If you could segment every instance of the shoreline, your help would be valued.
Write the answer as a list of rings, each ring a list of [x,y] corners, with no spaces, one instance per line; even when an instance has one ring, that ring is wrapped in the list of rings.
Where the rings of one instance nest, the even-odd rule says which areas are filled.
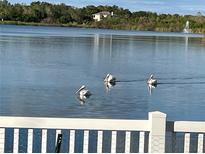
[[[0,21],[0,25],[17,25],[32,26],[41,26],[56,27],[73,27],[86,28],[86,27],[85,25],[69,24],[53,24],[43,23],[37,22],[39,23],[35,22],[29,22],[13,21]],[[87,26],[87,28],[92,28],[94,27]]]
[[[43,27],[56,27],[56,28],[60,27],[65,28],[79,28],[92,29],[107,30],[107,32],[102,34],[108,34],[106,33],[112,34],[116,34],[114,33],[110,33],[109,30],[112,31],[122,31],[122,33],[117,35],[127,35],[128,32],[130,34],[128,35],[145,36],[167,36],[184,37],[190,37],[205,38],[205,34],[201,33],[187,33],[179,32],[161,31],[157,31],[139,30],[121,29],[102,28],[101,28],[90,26],[81,25],[65,24],[53,24],[39,23],[27,22],[11,21],[7,21],[3,23],[0,20],[0,25],[5,25],[22,26],[33,26],[38,27],[42,26]],[[142,31],[143,35],[139,33],[141,33]],[[123,33],[125,32],[126,34]]]
[[[159,29],[150,31],[145,29],[144,30],[142,29],[138,30],[138,29],[119,28],[100,27],[94,26],[95,25],[81,24],[72,23],[64,24],[58,24],[56,23],[52,24],[37,22],[29,22],[13,21],[0,21],[0,25],[17,25],[22,26],[20,25],[25,26],[39,26],[56,27],[63,27],[80,28],[90,28],[101,29],[118,30],[136,31],[155,32],[159,32],[176,33],[180,33],[180,31],[170,31],[166,30],[162,29],[164,30]],[[205,35],[205,30],[204,32],[200,32],[200,30],[196,30],[191,33],[194,34]]]

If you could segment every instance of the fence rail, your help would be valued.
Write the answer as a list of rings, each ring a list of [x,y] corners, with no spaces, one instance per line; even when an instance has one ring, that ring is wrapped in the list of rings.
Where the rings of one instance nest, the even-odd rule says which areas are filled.
[[[0,127],[15,128],[33,128],[60,129],[78,129],[99,130],[122,130],[149,131],[149,125],[148,120],[121,120],[115,119],[117,120],[111,119],[88,119],[68,118],[44,118],[24,117],[12,117],[0,116]]]
[[[44,153],[48,152],[48,144],[49,140],[48,133],[50,129],[55,130],[55,134],[54,141],[57,145],[58,134],[62,134],[63,131],[67,131],[69,135],[68,136],[68,147],[69,147],[67,152],[74,153],[77,140],[76,141],[77,130],[83,130],[82,142],[82,151],[88,154],[91,141],[91,137],[90,132],[94,130],[97,132],[96,151],[94,151],[98,153],[102,153],[104,144],[103,139],[105,137],[104,131],[111,131],[110,140],[110,153],[116,153],[119,147],[118,144],[118,131],[124,131],[124,136],[123,147],[124,152],[128,153],[131,152],[131,147],[138,147],[137,152],[143,153],[144,152],[155,153],[153,152],[162,153],[166,152],[165,146],[166,136],[166,131],[173,132],[173,138],[175,138],[176,133],[184,133],[183,148],[183,152],[190,152],[191,142],[191,133],[198,133],[197,146],[197,152],[201,153],[203,152],[204,144],[205,122],[183,121],[178,121],[172,122],[166,121],[166,114],[157,111],[149,113],[148,120],[128,120],[106,119],[89,119],[67,118],[45,118],[23,117],[12,117],[0,116],[0,153],[6,152],[6,146],[5,146],[8,141],[6,133],[6,129],[13,129],[12,143],[13,143],[12,149],[10,151],[14,153],[18,153],[19,151],[21,135],[20,134],[21,129],[26,129],[27,131],[26,135],[24,134],[26,137],[26,152],[30,153],[34,152],[34,147],[35,129],[40,129],[41,131],[40,138],[41,150],[40,152]],[[133,132],[139,132],[139,136],[137,140],[133,138]],[[148,139],[146,140],[147,136],[145,135],[148,134]],[[171,144],[175,144],[172,141]],[[171,145],[173,147],[175,146]]]

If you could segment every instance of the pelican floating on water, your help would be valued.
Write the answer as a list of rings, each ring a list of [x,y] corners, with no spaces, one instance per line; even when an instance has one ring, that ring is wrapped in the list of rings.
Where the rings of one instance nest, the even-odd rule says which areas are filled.
[[[109,74],[108,73],[104,79],[104,82],[111,83],[111,84],[115,84],[116,80],[116,79],[113,75]]]
[[[77,94],[79,94],[79,96],[82,100],[83,97],[84,99],[88,98],[92,95],[90,91],[86,89],[85,85],[83,85],[83,87],[82,85],[76,93]]]
[[[150,77],[147,81],[147,84],[151,85],[156,87],[157,85],[157,79],[155,79],[152,73]]]

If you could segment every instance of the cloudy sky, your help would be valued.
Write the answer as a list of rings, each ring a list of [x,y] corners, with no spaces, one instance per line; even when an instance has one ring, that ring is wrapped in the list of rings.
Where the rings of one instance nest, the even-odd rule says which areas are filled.
[[[79,7],[81,7],[89,5],[116,5],[125,8],[129,9],[131,11],[139,11],[141,10],[146,11],[150,11],[160,13],[168,13],[175,14],[173,13],[184,14],[191,14],[196,15],[197,12],[201,12],[204,16],[205,14],[205,0],[39,0],[42,1],[46,1],[52,3],[64,3],[68,5]],[[24,3],[28,4],[32,2],[38,0],[8,0],[9,2],[14,3]]]

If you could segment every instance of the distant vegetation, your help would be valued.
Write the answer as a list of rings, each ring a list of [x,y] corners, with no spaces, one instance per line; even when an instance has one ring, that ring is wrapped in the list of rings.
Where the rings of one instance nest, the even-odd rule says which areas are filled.
[[[69,26],[84,27],[106,28],[113,29],[118,29],[139,30],[158,31],[181,32],[183,29],[187,20],[189,20],[192,32],[201,33],[205,33],[205,17],[200,14],[196,15],[197,16],[189,15],[181,16],[177,14],[172,15],[168,14],[159,14],[151,12],[140,11],[136,12],[131,12],[127,9],[124,9],[117,6],[94,6],[92,5],[81,8],[77,8],[72,6],[68,6],[64,4],[52,4],[45,2],[33,2],[29,5],[23,4],[11,4],[6,0],[2,0],[4,1],[0,1],[0,24],[14,24],[47,25]],[[96,13],[101,11],[109,11],[114,13],[114,16],[105,18],[101,21],[95,22],[92,17],[92,14]]]

